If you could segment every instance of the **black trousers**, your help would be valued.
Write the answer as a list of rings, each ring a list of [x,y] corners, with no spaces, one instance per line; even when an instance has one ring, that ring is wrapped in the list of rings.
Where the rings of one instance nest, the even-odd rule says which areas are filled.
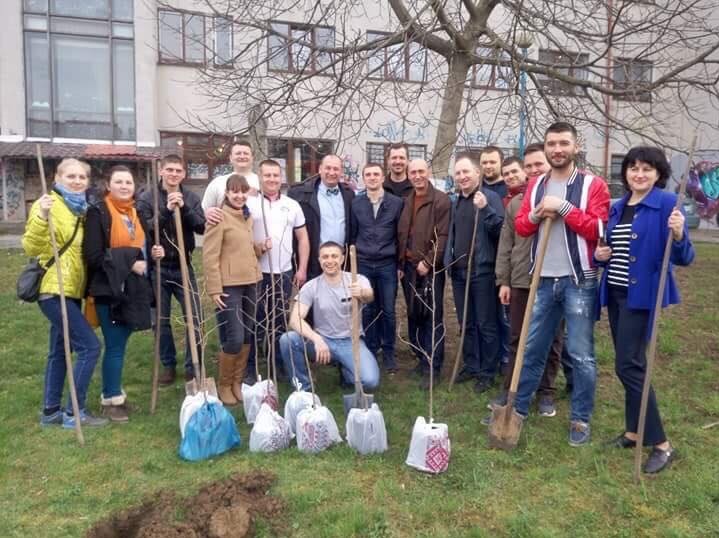
[[[650,311],[627,308],[627,289],[609,285],[609,296],[608,311],[610,327],[615,350],[615,371],[625,390],[625,431],[634,433],[638,432],[641,397],[646,371],[646,358],[647,336]],[[654,389],[650,387],[646,420],[644,440],[644,446],[653,446],[666,441]]]

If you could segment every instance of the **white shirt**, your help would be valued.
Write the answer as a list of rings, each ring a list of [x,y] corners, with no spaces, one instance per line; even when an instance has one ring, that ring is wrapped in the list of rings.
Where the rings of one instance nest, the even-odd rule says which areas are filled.
[[[211,180],[205,190],[201,205],[204,211],[212,207],[221,207],[223,203],[225,195],[227,180],[231,174],[236,172],[219,176]],[[242,174],[246,179],[250,187],[258,191],[260,190],[259,178],[255,173],[250,172]]]
[[[272,249],[260,257],[259,262],[262,273],[279,272],[286,272],[292,270],[293,241],[295,229],[305,226],[305,218],[299,203],[286,195],[280,194],[279,198],[273,201],[259,195],[255,197],[248,198],[246,204],[253,219],[254,242],[262,242],[266,237],[264,222],[267,224],[268,232],[272,242]]]

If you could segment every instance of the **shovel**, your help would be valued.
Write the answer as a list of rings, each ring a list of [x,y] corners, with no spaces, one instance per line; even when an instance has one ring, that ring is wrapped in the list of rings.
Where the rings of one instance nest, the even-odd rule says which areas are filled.
[[[359,372],[360,368],[359,361],[360,348],[359,331],[360,324],[359,315],[359,299],[352,297],[351,311],[352,333],[352,348],[354,375],[355,393],[343,396],[344,410],[347,415],[352,408],[358,408],[367,409],[373,404],[373,396],[365,393],[364,392],[361,384]],[[353,244],[350,248],[351,281],[354,285],[357,281],[357,272],[356,249]]]
[[[189,283],[189,274],[186,257],[181,216],[179,207],[175,206],[174,211],[174,219],[177,237],[183,290],[186,322],[187,326],[190,350],[195,378],[185,384],[186,396],[192,396],[202,391],[217,397],[217,392],[215,382],[213,378],[207,378],[205,374],[205,364],[200,365],[198,356],[194,322],[194,312],[192,308],[192,301],[190,294],[194,292]]]
[[[488,434],[490,447],[508,451],[514,449],[518,442],[524,418],[514,410],[514,403],[524,359],[524,355],[533,306],[535,299],[552,224],[552,219],[545,218],[542,228],[542,238],[539,246],[526,307],[518,345],[516,358],[506,405],[493,408]]]
[[[155,260],[155,275],[156,279],[155,286],[155,301],[156,313],[155,328],[154,353],[151,394],[150,414],[155,414],[157,404],[159,389],[159,371],[161,362],[160,353],[160,326],[162,318],[161,305],[161,259]],[[152,160],[152,172],[151,176],[153,200],[153,213],[154,245],[160,245],[158,193],[157,161]]]

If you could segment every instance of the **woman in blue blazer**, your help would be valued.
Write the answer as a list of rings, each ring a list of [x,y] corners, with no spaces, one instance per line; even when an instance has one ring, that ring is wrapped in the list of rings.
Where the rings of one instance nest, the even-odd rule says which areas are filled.
[[[684,216],[680,210],[675,209],[677,198],[675,194],[663,190],[672,171],[663,151],[657,148],[640,146],[631,149],[624,158],[622,165],[622,177],[627,194],[610,208],[607,230],[607,246],[597,246],[595,257],[604,267],[600,287],[601,306],[607,305],[611,332],[615,350],[615,370],[625,389],[625,431],[611,442],[617,447],[630,448],[636,445],[641,396],[646,370],[646,350],[659,283],[664,249],[668,235],[673,236],[667,281],[662,300],[662,307],[680,302],[679,295],[672,273],[672,264],[688,265],[694,260],[694,250],[689,239]],[[644,473],[656,473],[668,467],[674,458],[675,451],[664,433],[656,398],[653,389],[649,393],[645,430],[644,445],[654,447],[644,466]]]

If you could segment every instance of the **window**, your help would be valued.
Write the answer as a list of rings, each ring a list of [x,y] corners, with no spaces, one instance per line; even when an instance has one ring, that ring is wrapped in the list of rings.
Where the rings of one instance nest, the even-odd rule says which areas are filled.
[[[135,140],[134,50],[133,2],[129,0],[92,0],[81,3],[65,0],[52,0],[48,3],[36,0],[25,0],[24,28],[27,128],[29,136],[47,138],[55,137],[112,140]]]
[[[584,53],[566,53],[552,50],[540,49],[538,59],[540,64],[545,65],[557,71],[558,73],[581,80],[585,80],[589,77],[586,67],[577,67],[588,62],[588,54]],[[548,93],[558,95],[581,95],[583,89],[572,84],[543,75],[537,75],[538,81],[542,90]]]
[[[204,65],[210,62],[219,67],[231,67],[233,59],[233,24],[231,20],[221,17],[212,17],[197,13],[163,9],[158,11],[159,63],[198,66]]]
[[[625,156],[625,154],[612,154],[611,158],[610,175],[608,184],[611,198],[617,198],[622,196],[625,192],[625,188],[623,184],[621,170],[622,163]]]
[[[512,72],[510,66],[501,66],[489,64],[474,64],[471,73],[472,77],[471,86],[481,88],[508,90],[510,85]],[[511,59],[506,51],[483,47],[477,47],[476,53],[479,57],[502,61]]]
[[[385,157],[388,148],[390,144],[386,143],[369,142],[366,144],[367,162],[370,162],[382,165],[383,169],[387,169]],[[409,151],[408,160],[421,159],[426,161],[426,145],[416,145],[409,144]]]
[[[270,70],[296,72],[319,72],[328,68],[333,60],[331,53],[315,50],[319,48],[331,48],[335,46],[335,28],[329,27],[277,22],[272,21],[270,25],[272,30],[268,36],[268,66]]]
[[[652,63],[647,61],[624,58],[617,58],[613,68],[613,86],[615,90],[629,90],[632,92],[625,95],[615,97],[616,100],[650,102],[651,100],[651,92],[642,90],[651,83],[652,75]]]
[[[200,186],[207,184],[209,180],[217,176],[231,172],[232,168],[228,161],[227,151],[228,145],[232,138],[228,135],[214,134],[166,132],[161,131],[160,135],[162,147],[182,155],[186,162],[188,184]]]
[[[277,160],[281,166],[287,183],[291,184],[300,182],[318,173],[320,163],[323,157],[333,153],[333,142],[326,140],[306,140],[275,138],[267,138],[269,158]]]
[[[378,45],[377,49],[371,52],[368,58],[368,69],[370,78],[384,80],[424,82],[425,78],[426,62],[426,50],[416,43],[410,42],[408,43],[400,43],[388,46]],[[367,32],[367,42],[380,41],[391,34],[376,32]]]

